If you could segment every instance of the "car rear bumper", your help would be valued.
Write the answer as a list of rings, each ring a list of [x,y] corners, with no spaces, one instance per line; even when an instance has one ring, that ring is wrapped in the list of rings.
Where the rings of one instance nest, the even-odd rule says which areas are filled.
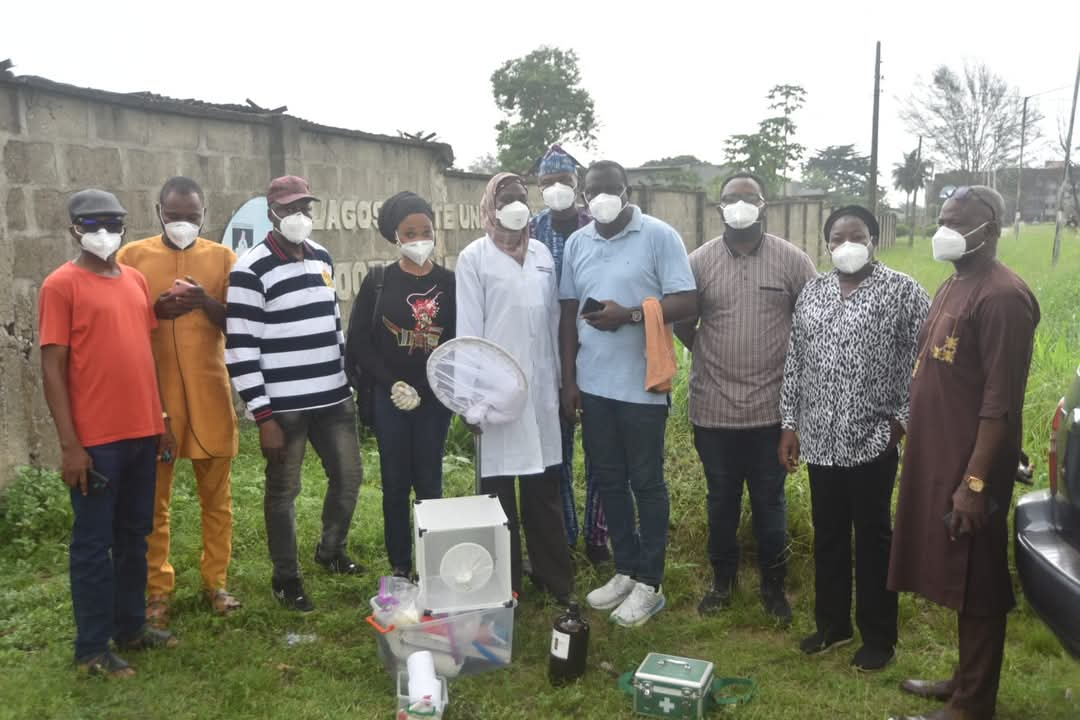
[[[1070,654],[1080,660],[1080,511],[1060,498],[1053,497],[1047,489],[1027,494],[1018,501],[1015,516],[1015,557],[1018,572],[1026,599],[1059,639]]]

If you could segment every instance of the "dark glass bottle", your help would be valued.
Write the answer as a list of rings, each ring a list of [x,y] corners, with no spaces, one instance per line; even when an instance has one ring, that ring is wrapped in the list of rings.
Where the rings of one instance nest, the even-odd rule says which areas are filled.
[[[549,658],[549,678],[552,684],[557,686],[571,682],[584,675],[587,661],[589,634],[589,625],[581,615],[579,603],[571,602],[566,613],[554,620]]]

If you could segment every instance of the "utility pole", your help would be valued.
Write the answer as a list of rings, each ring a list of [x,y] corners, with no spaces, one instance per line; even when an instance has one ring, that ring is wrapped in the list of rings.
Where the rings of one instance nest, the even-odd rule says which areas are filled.
[[[1078,56],[1077,72],[1075,81],[1069,127],[1066,142],[1063,174],[1058,193],[1055,231],[1052,258],[1052,265],[1056,266],[1059,260],[1061,239],[1061,231],[1063,220],[1063,204],[1065,188],[1069,175],[1070,159],[1077,104],[1077,96],[1080,91],[1080,56]]]
[[[873,120],[868,194],[870,211],[877,216],[877,199],[878,147],[879,113],[880,87],[881,42],[877,41],[876,46],[874,81]]]
[[[911,208],[911,216],[909,220],[909,247],[913,247],[914,241],[917,212],[917,197],[919,189],[917,186],[914,191],[914,196]],[[921,151],[923,138],[920,134],[916,156],[916,171],[918,179],[923,180],[922,171]]]
[[[1023,161],[1023,154],[1025,145],[1028,103],[1031,96],[1026,96],[1023,100],[1023,105],[1021,135],[1020,145],[1016,197],[1016,205],[1014,218],[1015,232],[1015,240],[1019,242],[1021,219],[1022,183]]]

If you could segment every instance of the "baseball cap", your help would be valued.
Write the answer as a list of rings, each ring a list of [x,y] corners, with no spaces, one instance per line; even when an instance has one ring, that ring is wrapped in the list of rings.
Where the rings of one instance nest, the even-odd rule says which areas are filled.
[[[307,181],[301,177],[289,175],[276,178],[271,181],[267,194],[267,200],[269,204],[287,205],[301,199],[309,199],[315,201],[319,200],[311,194]]]
[[[73,221],[80,217],[86,217],[100,215],[126,216],[128,212],[123,208],[116,197],[111,193],[97,189],[85,189],[72,194],[68,201],[69,220]]]

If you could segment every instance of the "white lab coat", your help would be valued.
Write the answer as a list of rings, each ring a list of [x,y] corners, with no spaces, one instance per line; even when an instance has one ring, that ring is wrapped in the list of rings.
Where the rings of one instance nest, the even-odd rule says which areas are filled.
[[[483,426],[481,468],[482,477],[535,475],[562,461],[559,409],[560,368],[558,346],[559,307],[554,262],[549,250],[539,241],[530,239],[523,266],[498,248],[487,235],[470,243],[458,256],[455,266],[457,337],[478,336],[500,345],[519,363],[529,384],[529,398],[520,417],[509,423]]]

